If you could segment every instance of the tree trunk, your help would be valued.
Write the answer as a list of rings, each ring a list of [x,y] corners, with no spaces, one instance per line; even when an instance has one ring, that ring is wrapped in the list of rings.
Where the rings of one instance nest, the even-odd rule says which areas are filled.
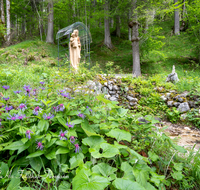
[[[116,36],[120,38],[121,35],[120,30],[120,16],[118,14],[116,17]]]
[[[174,11],[174,34],[176,35],[180,35],[180,30],[179,15],[179,11],[180,10],[176,9]],[[174,0],[174,4],[178,2],[178,0]],[[179,6],[177,5],[179,4],[175,5],[175,7]]]
[[[138,26],[139,24],[137,20],[137,14],[136,10],[137,6],[137,0],[132,0],[133,6],[133,10],[134,12],[132,22],[132,40],[131,38],[132,43],[132,47],[133,63],[133,76],[137,77],[141,75],[140,61],[139,48],[139,37]]]
[[[4,7],[3,0],[1,0],[1,20],[4,25],[5,23],[5,18]]]
[[[49,43],[54,43],[53,32],[53,4],[52,0],[49,4],[48,2],[48,26],[47,33],[46,42]]]
[[[11,28],[10,15],[10,0],[6,0],[6,6],[7,20],[7,42],[8,46],[10,43],[10,37],[11,31],[10,33]]]
[[[132,31],[131,27],[128,27],[128,38],[130,42],[131,40],[131,29]],[[130,22],[132,15],[132,10],[129,10],[128,17],[128,24]]]
[[[113,47],[111,40],[110,30],[109,21],[108,14],[109,16],[109,5],[108,0],[105,0],[104,13],[105,14],[104,19],[104,35],[105,33],[104,42],[104,46],[105,44],[108,48],[112,49]]]

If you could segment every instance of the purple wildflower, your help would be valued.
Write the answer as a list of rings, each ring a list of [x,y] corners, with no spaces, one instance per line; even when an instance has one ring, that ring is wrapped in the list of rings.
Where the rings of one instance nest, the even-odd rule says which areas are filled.
[[[7,112],[13,109],[13,106],[6,106],[5,108],[6,112]]]
[[[85,117],[85,115],[81,113],[80,113],[76,116],[78,116],[84,119]]]
[[[41,80],[40,84],[44,85],[45,83],[46,82],[42,82]]]
[[[30,133],[34,133],[30,130],[27,130],[26,133],[26,138],[31,139],[31,137]]]
[[[37,146],[36,149],[38,149],[42,150],[44,146],[43,147],[42,142],[37,142]]]
[[[35,96],[37,93],[37,89],[33,89],[33,93],[31,93]]]
[[[6,101],[10,100],[9,99],[9,97],[5,98],[5,97],[2,98]]]
[[[61,93],[60,95],[66,98],[71,99],[71,98],[69,94],[70,93]]]
[[[78,152],[79,154],[80,146],[77,144],[75,144],[75,153],[77,153]]]
[[[53,107],[54,111],[59,112],[60,111],[64,111],[65,108],[63,104],[59,104],[57,107]]]
[[[5,90],[7,90],[11,87],[7,86],[4,86],[6,85],[2,86]]]
[[[16,114],[12,115],[14,116],[10,115],[8,115],[10,116],[6,118],[9,120],[10,120],[14,121],[18,119],[18,115]]]
[[[74,144],[75,140],[75,137],[74,136],[70,136],[70,142]]]
[[[75,125],[67,122],[66,124],[69,128],[73,128],[74,126]]]
[[[53,118],[55,116],[53,114],[49,113],[47,116],[46,112],[43,116],[43,117],[45,120],[49,120]]]
[[[42,109],[38,106],[34,108],[33,113],[34,115],[38,115],[38,114]]]
[[[27,116],[25,115],[17,115],[17,119],[22,120]]]
[[[66,139],[65,134],[68,132],[66,131],[63,132],[61,128],[61,131],[59,135],[60,136],[60,140],[67,140],[67,137]]]
[[[87,109],[88,107],[90,112],[92,112],[92,111],[91,107],[90,109],[89,106],[86,106]]]
[[[2,125],[1,121],[3,120],[1,118],[0,120],[0,127]]]
[[[22,104],[19,105],[18,109],[23,110],[21,111],[25,111],[27,109],[26,105],[22,103]]]
[[[42,90],[45,90],[45,88],[43,87],[38,87]]]
[[[23,87],[26,92],[25,95],[27,95],[27,93],[30,97],[30,92],[32,88],[30,88],[30,85],[24,85],[24,87]]]
[[[16,94],[19,94],[21,91],[22,90],[18,90],[13,92]]]

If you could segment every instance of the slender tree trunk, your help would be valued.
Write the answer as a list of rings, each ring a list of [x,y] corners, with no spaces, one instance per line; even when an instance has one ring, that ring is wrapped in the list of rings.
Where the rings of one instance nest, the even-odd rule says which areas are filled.
[[[128,38],[130,42],[131,40],[131,27],[128,27]],[[128,17],[128,24],[130,22],[132,15],[132,10],[129,10]]]
[[[48,26],[47,33],[46,42],[50,43],[54,43],[53,32],[53,4],[52,0],[49,4],[48,2]]]
[[[3,2],[4,4],[3,0],[1,0],[1,20],[4,25],[5,23],[5,17],[4,6]]]
[[[6,6],[7,20],[7,44],[10,44],[10,40],[11,30],[10,32],[11,28],[10,15],[10,0],[6,0]]]
[[[118,14],[116,17],[116,36],[120,38],[121,35],[120,30],[120,16]]]
[[[133,10],[134,12],[132,22],[132,40],[131,38],[132,44],[132,48],[133,64],[133,76],[137,77],[141,75],[140,61],[139,48],[139,37],[138,26],[139,24],[137,20],[137,14],[136,10],[137,6],[137,0],[132,0],[133,6]]]
[[[105,0],[104,13],[105,14],[104,19],[104,35],[105,33],[104,42],[104,46],[105,44],[108,48],[112,49],[113,47],[111,40],[110,30],[109,19],[108,17],[109,13],[109,5],[108,0]]]
[[[175,9],[174,12],[174,34],[176,35],[180,35],[180,29],[179,14],[179,9]],[[178,0],[174,0],[174,4],[178,2]],[[179,4],[175,5],[177,8],[178,5]]]

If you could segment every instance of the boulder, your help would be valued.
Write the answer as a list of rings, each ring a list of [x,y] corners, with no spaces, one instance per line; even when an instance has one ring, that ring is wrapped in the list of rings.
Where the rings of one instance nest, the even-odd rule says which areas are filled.
[[[179,105],[177,110],[181,112],[181,113],[189,111],[190,109],[188,102],[183,102],[185,103],[182,103]]]

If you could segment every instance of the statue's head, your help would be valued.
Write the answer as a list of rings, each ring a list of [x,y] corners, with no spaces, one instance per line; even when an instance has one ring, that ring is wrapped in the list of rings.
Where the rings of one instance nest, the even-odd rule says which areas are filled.
[[[79,30],[74,30],[75,36],[77,37],[79,32],[77,31]]]
[[[75,35],[74,31],[71,35],[71,37],[74,37]]]

